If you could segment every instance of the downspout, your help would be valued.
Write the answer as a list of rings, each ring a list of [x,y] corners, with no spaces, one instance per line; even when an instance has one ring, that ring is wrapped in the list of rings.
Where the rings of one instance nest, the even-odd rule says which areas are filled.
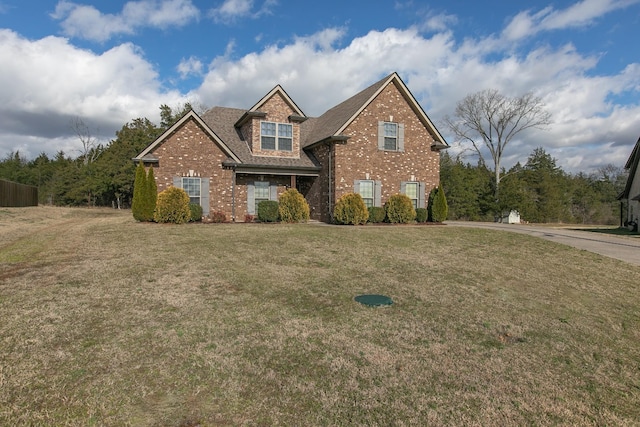
[[[332,161],[333,145],[330,141],[328,144],[328,198],[329,216],[330,222],[333,222],[332,198]]]
[[[235,211],[235,197],[236,177],[236,170],[235,165],[232,169],[232,222],[235,222],[236,218]]]

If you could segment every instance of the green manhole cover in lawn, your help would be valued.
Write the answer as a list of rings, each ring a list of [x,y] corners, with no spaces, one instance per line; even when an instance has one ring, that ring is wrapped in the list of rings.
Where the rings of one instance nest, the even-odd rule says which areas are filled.
[[[360,295],[355,297],[355,301],[368,306],[387,306],[393,304],[392,300],[388,297],[383,295],[377,295]]]

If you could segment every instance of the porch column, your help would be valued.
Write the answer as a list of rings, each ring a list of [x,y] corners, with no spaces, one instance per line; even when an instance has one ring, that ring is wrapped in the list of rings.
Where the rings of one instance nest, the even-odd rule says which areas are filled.
[[[297,176],[295,175],[291,175],[291,177],[290,188],[297,189]]]

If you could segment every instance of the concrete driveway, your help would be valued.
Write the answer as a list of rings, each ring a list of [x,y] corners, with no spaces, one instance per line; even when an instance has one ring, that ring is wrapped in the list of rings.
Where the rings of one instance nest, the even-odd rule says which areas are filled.
[[[505,224],[501,223],[450,221],[444,222],[451,226],[471,227],[501,230],[531,235],[552,241],[620,260],[640,266],[640,237],[624,236],[619,236],[602,233],[578,230],[579,224],[571,228],[541,225]]]

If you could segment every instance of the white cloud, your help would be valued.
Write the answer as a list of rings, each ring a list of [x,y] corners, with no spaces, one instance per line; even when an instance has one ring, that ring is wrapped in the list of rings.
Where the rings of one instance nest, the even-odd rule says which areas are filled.
[[[615,75],[592,75],[600,57],[580,55],[572,44],[553,48],[546,45],[521,55],[515,52],[493,36],[456,44],[452,32],[440,32],[425,38],[415,28],[374,31],[353,39],[342,48],[335,47],[346,33],[345,29],[328,29],[306,37],[298,37],[292,43],[281,46],[270,46],[261,51],[248,54],[240,58],[221,57],[212,62],[200,88],[193,92],[206,104],[247,108],[279,82],[307,115],[316,116],[392,71],[398,71],[430,117],[438,124],[455,109],[455,104],[468,94],[488,88],[497,88],[507,96],[516,96],[532,91],[543,99],[553,116],[553,124],[545,131],[532,131],[508,148],[508,162],[525,161],[534,148],[541,146],[558,159],[558,164],[570,171],[597,167],[621,158],[637,138],[637,125],[640,121],[640,104],[623,107],[610,103],[611,96],[619,94],[637,94],[640,84],[640,64],[632,64]],[[448,138],[448,130],[439,124],[440,131]]]
[[[100,54],[74,47],[66,39],[51,36],[36,41],[28,40],[9,30],[0,30],[0,62],[4,64],[0,69],[0,81],[5,83],[0,86],[0,152],[20,149],[28,155],[36,155],[40,152],[54,153],[60,149],[72,154],[74,146],[78,143],[70,128],[70,120],[79,116],[91,128],[99,131],[99,137],[108,141],[122,125],[137,117],[147,117],[156,121],[161,103],[178,103],[182,98],[178,92],[164,92],[158,81],[158,74],[142,56],[138,48],[131,44],[119,45]]]
[[[115,35],[124,34],[133,34],[136,30],[144,27],[159,28],[163,29],[174,26],[183,26],[192,21],[198,19],[199,11],[190,0],[165,0],[161,1],[153,0],[132,1],[125,4],[120,14],[103,14],[94,6],[78,4],[64,0],[58,3],[54,12],[51,16],[55,19],[60,20],[64,35],[102,42],[108,40]]]
[[[640,1],[640,0],[583,0],[562,10],[556,10],[551,7],[547,7],[538,12],[533,14],[529,11],[520,12],[515,16],[503,31],[503,36],[508,40],[518,40],[526,37],[530,37],[541,31],[555,30],[586,26],[590,25],[598,18],[608,13],[619,9],[628,7]]]
[[[250,18],[254,19],[266,14],[270,14],[273,7],[278,4],[276,0],[267,0],[263,2],[261,7],[256,11],[254,7],[254,0],[224,0],[220,6],[211,9],[208,14],[215,22],[222,23],[232,23],[241,18]]]
[[[184,79],[192,75],[198,75],[202,74],[203,68],[203,63],[199,59],[192,56],[192,57],[185,59],[183,58],[178,65],[177,69],[182,79]]]

